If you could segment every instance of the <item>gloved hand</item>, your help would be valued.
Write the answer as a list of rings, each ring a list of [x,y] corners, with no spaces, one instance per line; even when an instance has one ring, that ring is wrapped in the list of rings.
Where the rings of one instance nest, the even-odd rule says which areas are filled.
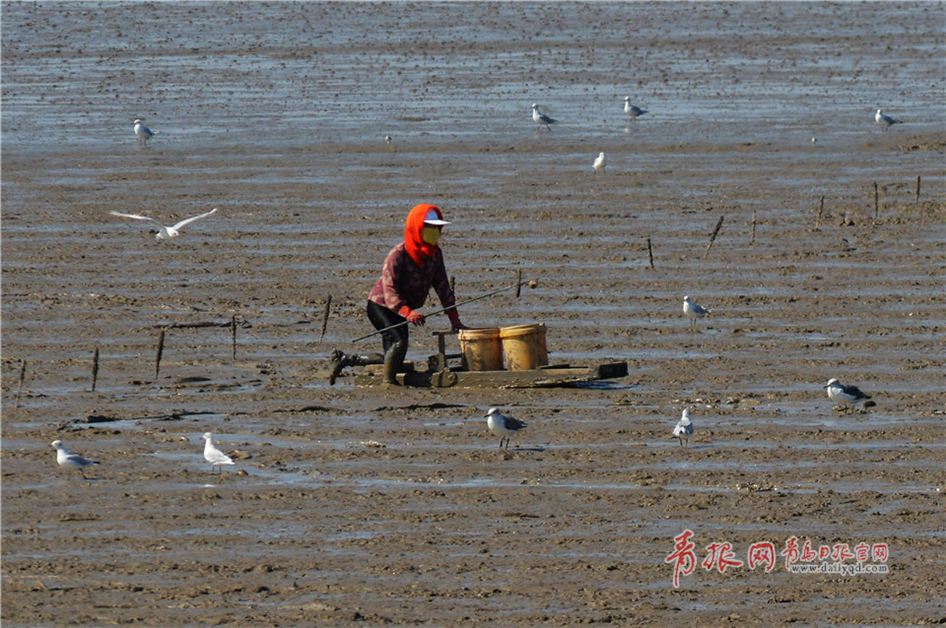
[[[418,311],[412,310],[405,317],[409,322],[416,326],[423,326],[426,320],[424,315]]]
[[[454,332],[468,328],[460,320],[458,312],[454,309],[449,309],[446,313],[450,321],[452,330]]]

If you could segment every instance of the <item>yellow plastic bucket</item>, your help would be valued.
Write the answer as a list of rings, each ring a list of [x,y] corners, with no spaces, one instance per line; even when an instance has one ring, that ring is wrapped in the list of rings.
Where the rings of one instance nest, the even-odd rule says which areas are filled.
[[[548,355],[546,341],[546,328],[544,323],[537,323],[499,328],[499,335],[502,343],[503,363],[506,369],[512,371],[535,369],[548,364]]]
[[[495,371],[503,369],[502,343],[500,339],[500,328],[486,328],[484,329],[463,329],[459,331],[458,335],[462,356],[463,367],[468,371]]]

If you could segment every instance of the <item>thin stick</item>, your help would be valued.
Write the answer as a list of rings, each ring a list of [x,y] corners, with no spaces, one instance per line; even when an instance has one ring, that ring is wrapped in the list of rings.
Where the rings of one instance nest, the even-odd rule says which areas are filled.
[[[515,289],[519,286],[508,286],[488,293],[471,298],[448,307],[437,310],[426,315],[427,318],[443,313],[469,303],[493,296],[500,293]],[[380,329],[368,334],[352,340],[351,342],[354,343],[396,328],[409,324],[409,321],[405,321]],[[529,286],[531,288],[535,288],[539,283],[535,280],[528,280],[521,283]]]
[[[159,374],[162,355],[164,347],[165,337],[165,330],[161,329],[158,340],[157,347],[155,366],[155,377],[157,378]]]
[[[456,276],[452,276],[450,280],[450,290],[455,293]]]
[[[97,377],[99,369],[99,348],[96,346],[93,357],[92,374],[92,384],[91,389],[93,393],[96,389]]]
[[[520,268],[517,272],[516,294],[516,298],[519,299],[521,294],[522,278],[522,271]]]
[[[915,198],[915,204],[918,204],[920,196],[921,190],[921,176],[917,175],[916,179]]]
[[[18,409],[20,398],[21,392],[25,377],[26,366],[27,364],[26,360],[23,360],[21,366],[19,377],[19,381],[16,395],[15,400],[14,409]]]
[[[724,220],[724,216],[720,216],[715,228],[711,235],[710,239],[703,257],[704,260],[708,255],[722,226]]]
[[[236,318],[235,314],[231,316],[231,333],[232,355],[232,360],[235,361],[236,359],[236,348],[237,344],[236,341],[237,327],[236,322]]]
[[[819,229],[821,225],[823,213],[825,196],[824,198],[823,194],[820,199],[820,204],[818,213],[816,221],[816,229]]]
[[[320,335],[319,340],[320,344],[324,336],[327,328],[327,324],[330,312],[330,308],[332,300],[332,296],[330,293],[327,297],[324,309]]]
[[[655,269],[653,254],[652,244],[651,237],[647,237],[647,245],[648,249],[649,265],[651,269]]]
[[[754,245],[755,240],[756,228],[756,210],[753,210],[752,218],[752,222],[751,237],[750,245]]]
[[[876,222],[878,218],[879,212],[879,189],[878,185],[876,181],[873,182],[874,190],[874,204],[875,210],[874,221]]]

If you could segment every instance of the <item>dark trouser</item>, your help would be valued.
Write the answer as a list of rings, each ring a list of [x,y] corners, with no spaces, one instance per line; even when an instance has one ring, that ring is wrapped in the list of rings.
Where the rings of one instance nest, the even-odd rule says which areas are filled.
[[[408,349],[409,332],[408,325],[404,324],[399,327],[381,333],[384,352],[384,375],[387,382],[394,383],[394,376],[401,368]],[[387,308],[369,300],[366,309],[370,322],[379,330],[401,323],[406,323],[406,319]]]

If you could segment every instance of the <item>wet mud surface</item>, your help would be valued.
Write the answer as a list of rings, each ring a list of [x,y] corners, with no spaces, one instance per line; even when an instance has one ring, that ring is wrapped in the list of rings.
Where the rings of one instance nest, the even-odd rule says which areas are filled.
[[[946,224],[942,4],[685,5],[529,5],[167,5],[8,5],[3,6],[4,83],[3,224],[2,619],[5,625],[144,624],[545,623],[910,623],[942,621],[945,474]],[[627,359],[630,376],[592,386],[533,390],[395,390],[326,384],[329,351],[377,348],[348,341],[372,330],[363,313],[366,297],[411,205],[439,203],[451,221],[442,243],[460,301],[511,284],[520,270],[540,286],[462,307],[468,326],[546,322],[552,362],[579,364]],[[668,555],[688,528],[701,562],[711,542],[729,542],[742,561],[753,543],[888,544],[887,575],[802,574],[735,567],[722,573],[699,566],[674,589]],[[171,241],[156,242],[143,224],[108,216],[109,211],[140,212],[173,222],[216,206],[221,210]],[[878,404],[864,412],[835,409],[821,387],[833,376],[864,389]],[[504,454],[481,418],[495,404],[530,424]],[[82,476],[55,466],[54,439],[101,463]],[[203,462],[200,435],[207,431],[238,460],[219,475]],[[432,317],[427,329],[413,331],[409,359],[424,362],[446,320]],[[159,133],[147,148],[136,147],[129,120],[143,114]],[[561,123],[550,131],[531,128],[530,102],[545,103]],[[684,294],[713,311],[691,331],[681,311]],[[687,449],[670,436],[684,406],[697,430]],[[651,113],[629,125],[619,109],[628,93]],[[871,122],[878,105],[907,121],[884,133]],[[595,177],[590,163],[602,149],[609,156],[606,174]],[[333,304],[325,338],[319,339],[326,296]],[[156,342],[165,328],[160,374],[155,374]],[[91,390],[92,354],[101,354],[95,392]],[[721,216],[724,225],[708,254],[709,236]],[[235,360],[229,324],[237,320]]]

